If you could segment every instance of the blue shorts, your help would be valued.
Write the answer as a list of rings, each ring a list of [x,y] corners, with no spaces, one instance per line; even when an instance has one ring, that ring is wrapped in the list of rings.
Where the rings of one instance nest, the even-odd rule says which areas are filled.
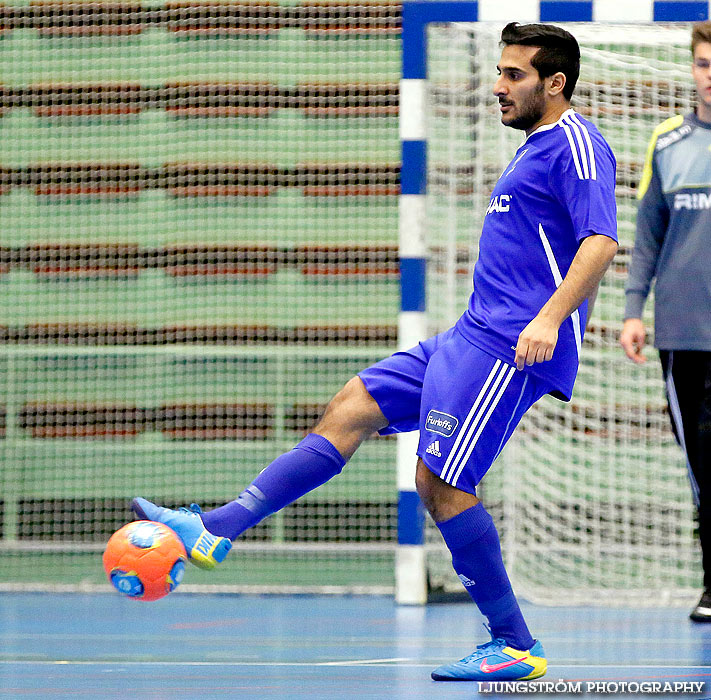
[[[466,340],[454,327],[406,351],[398,352],[360,372],[359,376],[389,422],[380,434],[420,430],[418,455],[432,472],[456,488],[474,494],[478,484],[501,451],[526,411],[542,396],[553,389],[548,383],[489,354]]]

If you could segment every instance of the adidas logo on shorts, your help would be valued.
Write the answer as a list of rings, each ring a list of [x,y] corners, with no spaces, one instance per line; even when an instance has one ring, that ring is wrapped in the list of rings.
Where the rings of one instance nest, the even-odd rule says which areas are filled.
[[[427,447],[426,453],[437,457],[441,457],[442,455],[440,451],[440,441],[436,440]]]
[[[464,586],[468,588],[469,587],[473,587],[475,584],[475,582],[463,574],[458,574],[458,577]]]

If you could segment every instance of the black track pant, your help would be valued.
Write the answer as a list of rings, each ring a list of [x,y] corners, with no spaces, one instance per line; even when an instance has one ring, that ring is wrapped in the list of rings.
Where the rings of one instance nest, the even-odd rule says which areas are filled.
[[[711,589],[711,352],[693,351],[660,351],[660,355],[673,429],[678,442],[685,452],[690,470],[690,480],[699,515],[699,534],[702,553],[705,589]]]

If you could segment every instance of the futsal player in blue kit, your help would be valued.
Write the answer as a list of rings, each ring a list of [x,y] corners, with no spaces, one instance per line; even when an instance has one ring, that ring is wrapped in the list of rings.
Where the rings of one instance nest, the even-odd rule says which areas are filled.
[[[476,496],[476,487],[502,449],[526,410],[546,393],[570,401],[588,314],[588,305],[617,249],[614,154],[595,126],[570,108],[570,99],[578,77],[580,54],[576,39],[565,30],[551,25],[510,23],[501,33],[502,50],[495,87],[503,125],[524,131],[526,137],[497,181],[485,216],[468,308],[453,328],[379,362],[354,377],[334,396],[314,430],[290,451],[272,462],[234,501],[203,514],[197,505],[176,512],[137,497],[131,507],[139,517],[163,522],[179,533],[194,564],[210,569],[225,558],[233,540],[250,527],[338,474],[361,443],[376,431],[382,434],[420,430],[416,483],[419,494],[451,552],[455,571],[489,624],[492,639],[461,660],[435,669],[434,680],[509,680],[538,678],[546,672],[547,663],[541,642],[533,638],[522,615],[503,564],[498,533],[488,512]]]

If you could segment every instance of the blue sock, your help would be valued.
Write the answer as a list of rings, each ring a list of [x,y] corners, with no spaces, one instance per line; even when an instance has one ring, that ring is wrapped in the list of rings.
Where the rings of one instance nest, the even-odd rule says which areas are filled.
[[[499,537],[490,514],[479,503],[454,517],[437,524],[452,555],[452,564],[467,591],[489,623],[494,638],[503,638],[509,646],[519,650],[530,649],[534,642],[522,615],[503,564]]]
[[[213,534],[234,540],[243,532],[340,473],[346,461],[328,439],[311,432],[290,451],[280,456],[261,472],[236,500],[203,514],[202,519],[206,528]]]

